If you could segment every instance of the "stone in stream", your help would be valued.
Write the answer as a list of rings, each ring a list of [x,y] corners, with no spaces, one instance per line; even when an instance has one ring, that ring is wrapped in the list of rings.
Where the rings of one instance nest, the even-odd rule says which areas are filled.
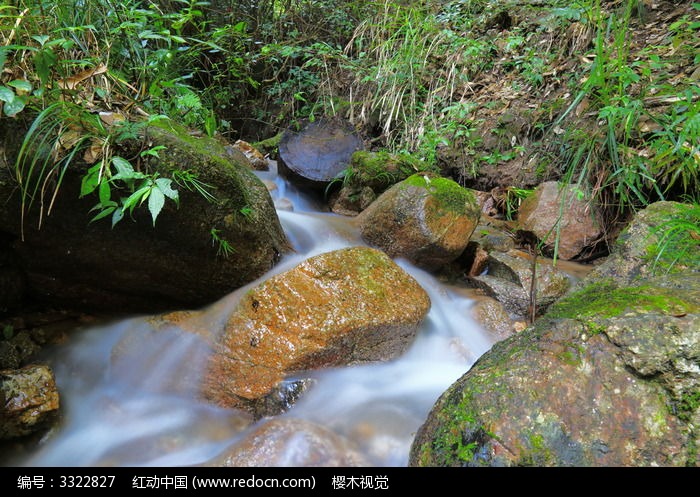
[[[0,439],[9,439],[23,436],[48,427],[56,418],[59,407],[59,395],[53,373],[47,365],[29,365],[19,369],[0,370]]]
[[[278,418],[263,422],[251,431],[240,441],[213,460],[205,466],[230,467],[353,467],[370,465],[349,441],[324,427],[308,421],[292,418]]]
[[[279,154],[278,161],[279,171],[299,186],[316,190],[323,191],[329,183],[341,177],[350,162],[353,153],[364,148],[363,143],[350,123],[343,120],[332,118],[323,118],[308,124],[298,132],[290,130],[285,131],[279,143]]]
[[[468,281],[476,287],[480,288],[503,304],[508,311],[519,316],[527,316],[529,311],[532,279],[532,260],[521,251],[512,250],[507,253],[493,252],[489,255],[487,263],[487,274],[469,277]],[[540,258],[537,262],[535,271],[536,303],[538,314],[542,313],[551,304],[566,293],[572,283],[567,275],[552,265],[551,260]]]
[[[424,289],[407,273],[381,251],[366,247],[353,247],[317,255],[247,291],[228,318],[221,336],[204,336],[212,343],[213,353],[207,365],[201,395],[219,406],[247,408],[256,411],[269,395],[278,395],[278,386],[286,375],[318,368],[387,360],[400,356],[412,342],[420,324],[430,309],[430,300]]]
[[[383,250],[391,257],[402,257],[423,268],[431,270],[436,269],[455,260],[464,250],[480,218],[480,211],[473,193],[447,178],[431,177],[427,174],[416,174],[386,190],[375,202],[358,216],[361,234],[366,242]]]

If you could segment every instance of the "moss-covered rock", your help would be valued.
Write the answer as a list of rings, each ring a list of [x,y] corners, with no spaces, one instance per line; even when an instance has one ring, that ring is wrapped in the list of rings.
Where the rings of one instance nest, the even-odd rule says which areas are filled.
[[[404,257],[421,267],[428,269],[436,269],[456,259],[464,250],[480,218],[480,210],[473,194],[470,190],[463,188],[450,179],[422,174],[415,174],[387,190],[367,209],[358,216],[358,220],[362,237],[369,243],[382,249],[392,257]]]
[[[112,229],[108,219],[90,222],[95,213],[89,211],[98,200],[89,196],[80,199],[81,178],[85,170],[76,165],[68,169],[63,179],[50,215],[44,217],[41,228],[37,225],[39,201],[25,216],[23,241],[21,237],[20,199],[12,180],[0,181],[0,192],[5,208],[0,211],[0,230],[14,238],[13,247],[27,276],[28,293],[33,297],[55,304],[133,312],[160,310],[175,307],[190,307],[208,304],[267,272],[289,247],[268,191],[246,165],[246,158],[229,154],[220,142],[209,138],[192,136],[183,128],[170,121],[162,120],[147,128],[144,138],[151,147],[163,146],[156,157],[148,156],[148,163],[141,165],[149,172],[168,178],[176,171],[188,171],[209,190],[215,199],[208,199],[193,188],[178,185],[179,207],[168,199],[154,224],[145,205],[135,209],[132,217],[128,216]]]
[[[410,464],[433,466],[514,465],[569,466],[699,466],[698,452],[700,411],[700,287],[699,266],[689,264],[698,254],[689,253],[683,270],[651,277],[653,261],[643,259],[649,239],[648,221],[651,217],[664,224],[660,211],[669,212],[667,204],[649,206],[631,225],[611,261],[623,259],[630,264],[618,273],[605,266],[583,280],[576,289],[552,306],[547,314],[531,328],[496,345],[441,396],[413,442]]]

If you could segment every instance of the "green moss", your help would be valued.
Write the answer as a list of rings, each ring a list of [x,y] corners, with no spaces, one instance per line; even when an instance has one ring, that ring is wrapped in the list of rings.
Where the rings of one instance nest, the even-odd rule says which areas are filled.
[[[700,391],[693,392],[686,392],[675,405],[675,411],[679,419],[687,422],[691,420],[694,413],[700,406]]]
[[[698,306],[694,303],[685,301],[677,293],[667,289],[643,285],[641,286],[618,288],[612,280],[605,280],[599,283],[592,284],[554,304],[549,310],[547,317],[556,319],[561,318],[581,319],[590,318],[608,318],[620,315],[627,311],[647,312],[673,315],[697,312]]]
[[[272,137],[250,144],[255,148],[264,154],[271,154],[278,150],[279,143],[284,133],[281,132],[276,135]]]
[[[431,177],[426,174],[414,174],[405,180],[403,184],[424,188],[438,201],[440,208],[452,212],[459,214],[463,214],[475,206],[476,200],[472,191],[462,187],[454,181],[450,179],[441,177]]]
[[[352,156],[350,165],[345,174],[344,182],[352,186],[369,186],[379,192],[393,185],[418,172],[425,172],[436,173],[435,168],[429,164],[406,154],[394,154],[384,151],[375,152],[363,151],[356,151]]]

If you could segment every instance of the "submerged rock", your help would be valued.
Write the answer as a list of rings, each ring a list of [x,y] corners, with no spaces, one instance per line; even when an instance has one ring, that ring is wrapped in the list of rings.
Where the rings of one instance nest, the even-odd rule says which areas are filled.
[[[76,164],[66,170],[50,215],[45,215],[40,230],[38,226],[38,200],[26,215],[23,229],[21,223],[20,197],[14,180],[0,174],[0,196],[4,207],[0,211],[0,230],[14,237],[13,248],[27,277],[27,291],[30,297],[63,306],[138,312],[206,305],[266,273],[289,247],[268,191],[247,165],[247,159],[239,152],[227,153],[218,141],[189,135],[185,130],[168,121],[148,127],[149,146],[163,146],[156,157],[149,157],[148,171],[169,179],[175,171],[188,171],[214,198],[208,198],[197,191],[192,181],[172,185],[179,191],[179,208],[170,200],[166,201],[154,225],[145,204],[112,228],[109,218],[90,222],[95,213],[90,211],[97,201],[96,194],[81,198],[81,180],[87,166]]]
[[[269,395],[286,375],[304,370],[391,359],[402,354],[411,342],[430,307],[429,297],[416,281],[381,251],[365,247],[355,247],[326,253],[310,258],[293,269],[273,277],[248,291],[228,318],[222,336],[214,339],[214,353],[209,362],[203,386],[203,396],[218,405],[255,408],[256,404]]]
[[[416,174],[388,189],[368,208],[357,217],[363,239],[370,244],[382,249],[391,257],[403,257],[417,265],[426,269],[436,269],[455,260],[465,249],[480,217],[480,211],[473,194],[453,181],[449,179]]]
[[[632,271],[618,275],[604,266],[589,275],[569,294],[554,304],[535,326],[497,344],[441,396],[414,440],[409,463],[426,466],[698,466],[700,407],[700,282],[700,265],[685,265],[682,270],[655,275],[650,266],[637,260]],[[621,241],[621,252],[650,243],[644,230],[635,229],[653,214],[670,206],[652,206],[638,215]],[[697,260],[697,245],[684,261]]]
[[[578,198],[577,191],[573,185],[563,186],[557,182],[551,181],[540,184],[533,193],[522,201],[518,211],[518,222],[522,229],[533,232],[539,239],[544,241],[548,249],[553,251],[556,243],[559,257],[566,260],[572,259],[581,253],[583,249],[589,247],[601,237],[602,231],[598,215],[588,200]]]
[[[267,421],[259,425],[240,441],[214,460],[206,464],[207,466],[230,467],[353,467],[370,465],[350,442],[327,428],[304,420],[292,418],[279,418]]]
[[[20,369],[0,370],[0,439],[8,439],[24,436],[45,428],[55,419],[59,408],[59,395],[51,369],[45,365],[29,365]]]

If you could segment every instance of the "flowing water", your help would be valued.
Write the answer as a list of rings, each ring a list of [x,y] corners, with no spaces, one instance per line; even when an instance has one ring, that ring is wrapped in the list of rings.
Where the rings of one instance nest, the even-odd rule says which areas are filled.
[[[63,422],[46,438],[37,451],[15,464],[33,466],[168,466],[205,465],[225,449],[236,445],[248,431],[249,416],[236,410],[216,408],[196,400],[195,388],[188,388],[201,369],[207,349],[193,333],[152,333],[152,323],[143,316],[74,334],[69,344],[54,352],[52,362],[62,399]],[[300,419],[318,424],[347,439],[359,451],[370,466],[406,466],[413,437],[439,395],[471,367],[475,360],[492,346],[493,339],[474,322],[469,313],[474,301],[460,289],[448,286],[403,260],[396,261],[428,291],[432,306],[413,344],[402,357],[387,363],[332,369],[312,373],[313,382],[295,405],[280,417]],[[277,186],[272,191],[282,224],[296,252],[279,263],[264,279],[292,267],[308,257],[336,249],[363,244],[352,219],[324,212],[320,206],[277,177],[274,171],[256,174]],[[234,292],[191,318],[191,327],[222,328],[226,317],[247,287]],[[293,437],[287,439],[270,465],[301,465],[304,460],[304,441]],[[119,353],[126,347],[138,353]]]

